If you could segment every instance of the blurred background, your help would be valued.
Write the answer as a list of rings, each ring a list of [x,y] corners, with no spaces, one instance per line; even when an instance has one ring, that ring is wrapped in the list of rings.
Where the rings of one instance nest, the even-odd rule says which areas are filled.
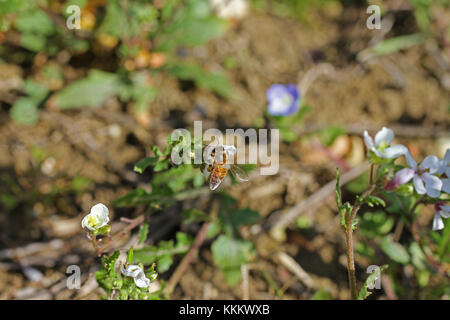
[[[386,0],[382,1],[338,0],[153,0],[0,0],[0,299],[99,299],[103,293],[92,276],[101,263],[81,227],[81,220],[95,203],[102,202],[110,208],[113,231],[123,226],[120,217],[133,218],[146,210],[144,205],[112,205],[113,201],[139,187],[145,188],[155,173],[150,169],[139,175],[132,169],[141,158],[151,155],[150,145],[165,147],[167,136],[176,128],[192,129],[194,120],[203,120],[203,128],[276,128],[267,113],[266,91],[273,83],[298,83],[303,108],[309,107],[301,122],[284,130],[280,147],[280,170],[276,176],[251,175],[250,182],[224,186],[228,194],[236,199],[239,206],[260,212],[259,223],[241,228],[242,236],[253,241],[257,255],[249,273],[249,298],[255,299],[349,299],[344,234],[340,228],[332,192],[317,205],[303,210],[278,233],[269,232],[275,218],[296,206],[334,178],[336,166],[345,172],[363,164],[366,158],[362,133],[366,128],[372,135],[384,125],[394,129],[397,142],[406,145],[418,160],[430,153],[442,158],[450,143],[450,2],[445,0]],[[422,260],[399,214],[371,208],[362,210],[356,250],[358,281],[364,281],[368,265],[391,265],[382,281],[384,290],[375,291],[370,299],[442,299],[450,296],[449,279],[432,271]],[[213,260],[208,239],[173,293],[173,299],[245,299],[242,286],[227,284]],[[182,224],[181,211],[194,205],[206,211],[209,193],[194,199],[182,200],[169,210],[161,210],[151,217],[148,244],[171,240],[181,230],[195,237],[199,224]],[[80,265],[82,284],[81,290],[66,289],[67,265]],[[367,186],[367,173],[344,187],[344,197],[350,200]],[[381,14],[381,29],[368,29],[368,5],[377,5]],[[424,207],[418,223],[424,235],[430,233],[434,209]],[[448,257],[449,223],[444,232],[430,237],[445,237],[438,253]],[[294,259],[294,267],[276,261],[281,251]],[[72,4],[80,8],[79,29],[69,9]],[[174,264],[159,279],[168,280],[181,257],[175,257]],[[308,281],[292,270],[300,266]],[[429,245],[434,251],[436,245],[430,240]]]

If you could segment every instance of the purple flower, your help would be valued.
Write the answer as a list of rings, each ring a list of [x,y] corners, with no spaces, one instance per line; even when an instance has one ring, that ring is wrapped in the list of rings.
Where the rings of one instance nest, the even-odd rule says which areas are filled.
[[[268,108],[268,112],[272,115],[277,116],[286,116],[291,115],[295,113],[299,110],[300,104],[300,94],[297,88],[294,84],[289,84],[285,85],[279,84],[274,84],[268,89],[266,94],[269,102]]]
[[[444,228],[444,224],[442,218],[450,218],[450,206],[448,205],[444,205],[447,203],[444,201],[440,201],[435,204],[435,208],[436,212],[433,221],[432,230],[441,230]]]
[[[416,161],[412,157],[408,151],[405,155],[407,162],[410,168],[404,168],[397,172],[393,180],[388,183],[386,187],[389,191],[403,184],[407,183],[413,178],[413,184],[418,194],[426,194],[431,197],[439,197],[442,186],[442,181],[437,177],[432,174],[438,173],[440,161],[436,156],[431,155],[426,157],[418,168]]]

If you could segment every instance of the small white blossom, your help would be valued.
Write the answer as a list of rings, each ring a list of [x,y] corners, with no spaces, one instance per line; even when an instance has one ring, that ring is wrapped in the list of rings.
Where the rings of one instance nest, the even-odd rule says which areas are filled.
[[[144,272],[139,266],[135,265],[130,265],[126,267],[128,268],[122,270],[122,274],[129,277],[132,277],[137,287],[142,288],[147,288],[150,284],[150,280],[146,277]]]
[[[450,207],[449,205],[445,205],[444,206],[445,202],[439,202],[435,204],[436,212],[433,221],[432,230],[441,230],[444,228],[444,224],[442,218],[450,218]]]
[[[372,152],[377,156],[381,158],[390,159],[396,158],[407,153],[408,149],[404,146],[400,144],[391,147],[390,145],[394,138],[394,134],[392,130],[382,126],[382,129],[376,133],[374,141],[365,129],[364,133],[364,140],[367,147]]]
[[[81,226],[90,230],[91,231],[95,231],[107,225],[109,221],[109,210],[104,204],[100,203],[95,205],[91,208],[91,209],[89,214],[84,217],[81,223]]]

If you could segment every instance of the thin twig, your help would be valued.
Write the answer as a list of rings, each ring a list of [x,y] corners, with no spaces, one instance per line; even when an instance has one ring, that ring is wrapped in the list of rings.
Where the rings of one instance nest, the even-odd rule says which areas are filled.
[[[169,296],[173,291],[183,275],[184,275],[188,267],[194,258],[204,241],[206,237],[207,232],[210,225],[210,221],[208,221],[203,224],[201,228],[198,232],[196,236],[193,244],[188,253],[184,257],[181,262],[176,269],[169,280],[166,288],[165,289],[165,293]],[[218,209],[218,201],[213,201],[210,215],[213,220],[216,217]]]
[[[308,273],[291,257],[287,254],[283,252],[279,252],[277,256],[278,259],[281,264],[287,269],[295,275],[296,275],[298,279],[310,289],[317,289],[317,287],[315,283]]]
[[[172,275],[165,289],[165,293],[170,296],[176,286],[186,271],[191,262],[206,238],[206,234],[210,224],[210,222],[205,222],[197,234],[194,243],[175,271]]]

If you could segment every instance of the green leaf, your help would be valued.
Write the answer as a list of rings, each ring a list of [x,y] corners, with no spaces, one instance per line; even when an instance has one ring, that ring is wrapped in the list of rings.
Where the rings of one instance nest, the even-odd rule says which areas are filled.
[[[335,141],[335,139],[341,135],[345,134],[346,132],[345,128],[338,126],[329,126],[323,130],[322,131],[320,137],[322,144],[329,146]]]
[[[138,243],[140,244],[145,242],[146,240],[147,239],[149,226],[148,223],[144,223],[140,228],[139,230],[138,237]]]
[[[109,34],[116,37],[122,38],[126,38],[130,36],[132,31],[131,26],[127,18],[127,11],[123,9],[117,0],[109,0],[106,9],[106,14],[101,25],[98,29],[98,33],[104,33]]]
[[[49,91],[49,90],[46,85],[30,79],[27,79],[26,81],[25,79],[23,91],[27,96],[28,94],[29,98],[36,102],[36,104],[40,104],[45,97],[46,97]]]
[[[36,103],[33,99],[25,97],[21,97],[16,100],[10,110],[10,115],[13,121],[21,125],[31,125],[36,123],[39,117],[39,113],[38,108]]]
[[[170,159],[166,158],[168,159],[164,159],[160,160],[155,164],[154,169],[155,172],[159,172],[168,169],[170,164]]]
[[[387,236],[386,235],[381,242],[381,248],[385,254],[386,253],[393,261],[403,264],[407,264],[410,260],[409,254],[408,253],[406,249],[401,245],[392,241],[391,237]]]
[[[230,83],[225,75],[221,72],[209,73],[203,70],[200,66],[193,64],[172,63],[167,65],[166,69],[168,73],[173,75],[180,79],[185,80],[193,80],[199,87],[207,89],[212,91],[222,96],[227,97],[230,95],[232,88]]]
[[[171,255],[163,255],[158,259],[157,264],[158,271],[161,273],[166,271],[169,270],[169,269],[173,262],[173,259]]]
[[[370,207],[374,207],[376,205],[380,205],[384,207],[386,206],[385,201],[377,196],[369,195],[364,198],[364,202],[366,202]]]
[[[119,91],[120,81],[117,75],[112,73],[109,73],[97,70],[91,70],[88,77],[71,83],[67,87],[56,93],[52,99],[56,107],[60,109],[75,109],[85,107],[97,108],[103,105],[104,102],[110,97],[114,95]]]
[[[181,232],[177,232],[176,235],[177,245],[176,243],[176,248],[183,248],[187,246],[192,246],[190,245],[194,242],[193,241],[192,237],[185,233]]]
[[[128,252],[127,261],[128,264],[131,264],[133,261],[133,255],[134,253],[133,246],[131,246]]]
[[[183,254],[187,252],[193,240],[187,235],[183,233],[179,232],[176,236],[177,242],[175,246],[173,240],[167,241],[160,241],[157,246],[147,246],[143,248],[134,251],[134,263],[141,263],[145,265],[149,265],[156,262],[157,267],[159,272],[164,272],[169,269],[173,262],[173,256],[177,254]]]
[[[368,56],[378,56],[390,54],[405,49],[418,45],[424,42],[427,38],[425,34],[419,33],[417,34],[405,35],[387,39],[369,48],[364,50],[358,54],[358,60],[365,60],[364,58]]]
[[[160,36],[157,40],[157,51],[170,51],[181,46],[194,46],[204,44],[213,39],[222,35],[228,29],[228,22],[220,19],[211,14],[210,7],[203,1],[191,0],[186,3],[186,5],[174,15],[175,19],[167,29]]]
[[[31,51],[35,52],[39,52],[44,51],[44,50],[46,46],[46,40],[45,36],[42,36],[42,35],[29,32],[24,32],[21,36],[20,40],[23,47]]]
[[[311,300],[330,300],[332,299],[332,295],[331,294],[328,290],[324,289],[321,289],[321,290],[316,291],[312,297],[311,296]]]
[[[376,280],[380,277],[381,277],[381,272],[387,269],[388,265],[383,265],[385,266],[382,266],[378,269],[374,269],[370,275],[368,276],[359,293],[357,299],[360,300],[365,300],[368,296],[372,294],[372,292],[368,291],[368,287],[370,287],[374,285]]]
[[[154,157],[148,157],[141,159],[134,167],[134,171],[135,171],[141,174],[145,171],[146,168],[150,166],[155,164],[157,162],[158,158]]]
[[[340,222],[341,226],[345,229],[347,226],[346,221],[346,217],[347,213],[351,213],[352,207],[349,203],[342,204],[342,198],[340,184],[340,169],[336,167],[336,187],[335,185],[336,201],[338,210],[340,217]]]
[[[241,277],[240,272],[241,265],[248,263],[252,258],[255,252],[252,242],[245,240],[237,239],[224,235],[220,235],[214,242],[211,247],[214,261],[216,265],[220,267],[225,276],[227,281],[230,285],[234,285],[239,282]]]
[[[229,214],[230,221],[234,228],[237,228],[242,225],[249,225],[253,224],[257,222],[261,219],[259,212],[252,210],[248,208],[241,208],[231,211]]]
[[[198,222],[205,221],[209,221],[210,219],[209,215],[202,211],[194,208],[193,209],[189,209],[184,211],[183,214],[183,222],[186,223]]]
[[[23,33],[33,33],[42,35],[46,36],[52,34],[54,31],[54,25],[52,20],[42,11],[38,9],[21,12],[14,22],[14,27],[19,31]]]
[[[218,220],[211,222],[207,231],[206,238],[209,239],[213,238],[214,237],[219,234],[222,229],[221,225]]]
[[[362,234],[366,237],[370,238],[374,238],[378,236],[383,236],[387,234],[391,230],[394,225],[395,221],[393,217],[389,217],[383,210],[378,210],[374,212],[367,212],[362,215],[360,223],[360,230]]]
[[[409,248],[412,257],[411,260],[412,264],[419,270],[426,270],[426,258],[417,242],[412,242]]]

